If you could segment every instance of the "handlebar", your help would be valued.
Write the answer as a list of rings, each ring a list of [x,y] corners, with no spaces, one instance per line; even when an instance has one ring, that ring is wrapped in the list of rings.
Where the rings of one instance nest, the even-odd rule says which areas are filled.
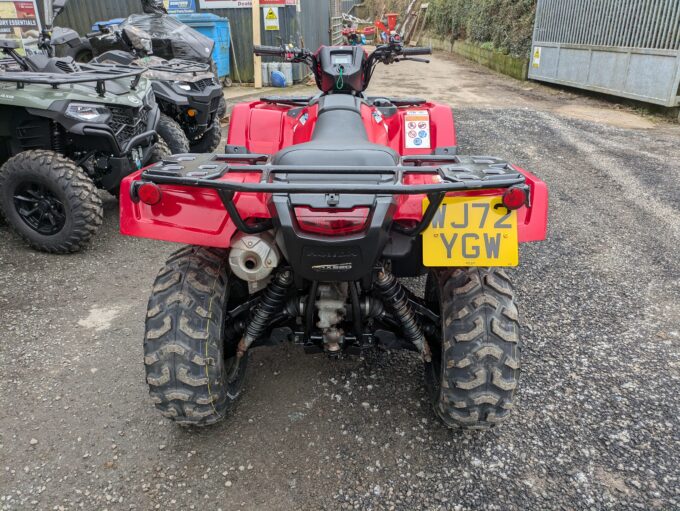
[[[286,49],[282,47],[270,46],[263,46],[255,45],[254,48],[254,53],[259,56],[285,56],[287,53]]]
[[[387,65],[407,60],[429,63],[429,60],[413,58],[418,55],[432,55],[432,49],[427,47],[403,47],[400,41],[392,41],[388,44],[379,46],[366,58],[363,64],[364,77],[362,91],[367,88],[373,74],[376,64],[380,62]],[[256,56],[280,57],[289,62],[298,63],[307,63],[315,76],[317,84],[321,89],[322,72],[315,54],[304,48],[268,46],[254,45],[253,50]]]
[[[411,48],[411,47],[406,48],[406,47],[402,49],[402,55],[407,56],[432,55],[432,49],[428,47],[415,47]]]

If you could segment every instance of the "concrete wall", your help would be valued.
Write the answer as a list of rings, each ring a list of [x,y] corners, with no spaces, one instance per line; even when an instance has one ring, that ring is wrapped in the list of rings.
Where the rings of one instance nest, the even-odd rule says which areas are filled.
[[[522,81],[527,80],[529,65],[529,59],[514,57],[483,48],[475,44],[457,40],[452,42],[426,34],[419,39],[419,45],[426,46],[430,46],[434,49],[451,53],[455,53],[481,64],[493,70]]]

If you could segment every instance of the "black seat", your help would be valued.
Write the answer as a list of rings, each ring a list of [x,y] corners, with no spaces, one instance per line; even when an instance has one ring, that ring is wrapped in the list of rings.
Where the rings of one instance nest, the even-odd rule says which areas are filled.
[[[350,166],[354,167],[371,166],[393,166],[399,164],[400,156],[390,148],[368,142],[368,136],[361,115],[361,101],[353,96],[345,95],[328,95],[319,100],[319,116],[310,142],[289,147],[282,150],[273,157],[274,165],[303,166]]]

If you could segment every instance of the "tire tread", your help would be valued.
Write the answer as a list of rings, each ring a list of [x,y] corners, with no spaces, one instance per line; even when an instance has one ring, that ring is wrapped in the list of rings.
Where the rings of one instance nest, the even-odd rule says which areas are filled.
[[[228,284],[227,255],[223,250],[200,247],[187,247],[174,252],[158,275],[149,302],[144,347],[146,375],[152,400],[163,415],[182,425],[207,426],[222,420],[240,393],[246,363],[242,363],[239,380],[233,383],[226,382],[223,340]]]
[[[165,114],[161,114],[156,131],[162,139],[166,143],[171,154],[184,154],[190,152],[190,143],[188,138],[184,131],[178,122]]]
[[[433,405],[436,413],[447,426],[454,428],[477,429],[489,429],[504,421],[510,415],[520,375],[520,328],[512,285],[506,273],[502,270],[491,268],[465,268],[445,271],[439,274],[440,305],[442,318],[456,318],[443,320],[443,337],[441,379],[437,387],[438,395],[433,396]]]
[[[57,241],[51,242],[31,237],[17,227],[7,208],[14,208],[13,204],[7,204],[0,193],[0,212],[12,229],[32,247],[43,252],[62,254],[78,252],[84,248],[98,231],[103,221],[103,206],[95,184],[73,161],[55,152],[47,150],[30,150],[18,154],[8,160],[0,169],[0,190],[4,190],[13,174],[23,173],[40,175],[54,183],[65,195],[72,219],[72,227],[68,235]]]

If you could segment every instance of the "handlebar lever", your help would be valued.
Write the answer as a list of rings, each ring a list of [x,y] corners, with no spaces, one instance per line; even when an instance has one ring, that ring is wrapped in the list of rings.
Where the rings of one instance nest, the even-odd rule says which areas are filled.
[[[404,57],[396,59],[397,62],[407,61],[411,61],[428,64],[430,63],[430,59],[425,59],[413,57]]]

